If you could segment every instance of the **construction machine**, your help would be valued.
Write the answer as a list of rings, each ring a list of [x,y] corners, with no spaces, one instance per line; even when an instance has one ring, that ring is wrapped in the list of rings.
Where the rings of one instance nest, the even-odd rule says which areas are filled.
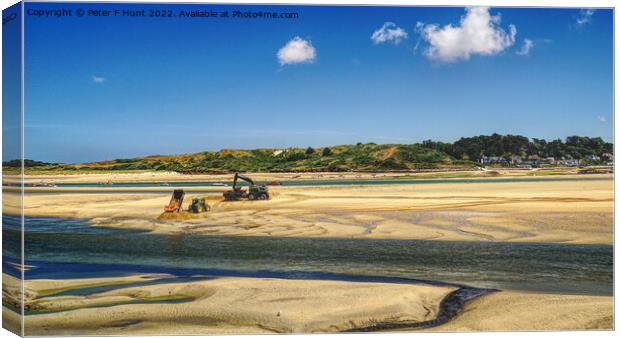
[[[201,213],[206,212],[210,210],[210,206],[207,203],[204,198],[194,198],[187,211],[191,213]]]
[[[244,199],[253,200],[265,200],[269,199],[269,193],[268,188],[264,185],[256,185],[254,181],[250,178],[239,174],[240,173],[235,173],[233,181],[232,189],[223,193],[223,196],[226,201],[236,201]],[[245,181],[250,185],[247,190],[237,185],[238,179]]]
[[[174,190],[170,201],[169,204],[164,207],[164,211],[169,213],[174,212],[180,212],[182,209],[182,205],[185,194],[184,190],[180,189],[175,189],[177,190]]]
[[[174,190],[169,204],[164,207],[164,213],[185,213],[182,207],[183,202],[185,195],[184,190],[180,189]],[[197,214],[206,212],[210,210],[210,207],[204,198],[193,198],[192,202],[186,211],[189,213]]]

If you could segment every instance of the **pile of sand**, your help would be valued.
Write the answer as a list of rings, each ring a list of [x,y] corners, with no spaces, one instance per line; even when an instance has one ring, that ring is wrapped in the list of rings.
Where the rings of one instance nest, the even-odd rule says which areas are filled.
[[[208,217],[208,212],[198,213],[193,213],[186,211],[182,211],[178,212],[164,212],[157,217],[157,219],[162,220],[181,220],[200,219]]]

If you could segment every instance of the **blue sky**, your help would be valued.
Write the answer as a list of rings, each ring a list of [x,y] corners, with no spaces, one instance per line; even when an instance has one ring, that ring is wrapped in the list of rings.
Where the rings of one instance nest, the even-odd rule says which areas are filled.
[[[467,10],[461,7],[326,7],[163,5],[158,6],[105,4],[89,5],[28,3],[27,9],[73,8],[146,9],[196,10],[200,9],[299,12],[299,19],[246,19],[81,17],[49,18],[26,17],[25,73],[26,157],[39,160],[71,163],[158,154],[182,153],[231,148],[318,146],[362,142],[411,143],[429,139],[452,142],[463,136],[495,133],[510,133],[545,139],[564,138],[569,135],[600,136],[609,141],[613,138],[612,10],[501,8]]]
[[[2,78],[3,83],[2,90],[2,139],[3,161],[7,161],[20,158],[21,152],[21,85],[21,4],[16,4],[2,11],[3,19],[7,21],[2,28],[3,39],[2,46],[3,71]]]

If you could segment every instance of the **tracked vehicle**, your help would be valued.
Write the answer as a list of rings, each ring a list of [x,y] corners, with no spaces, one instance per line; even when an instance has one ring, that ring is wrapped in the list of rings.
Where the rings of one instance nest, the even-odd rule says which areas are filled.
[[[264,185],[257,185],[251,178],[235,173],[233,181],[232,189],[223,193],[224,200],[228,201],[249,200],[266,200],[270,198],[268,188]],[[242,187],[237,185],[239,179],[246,181],[250,185],[247,190]]]

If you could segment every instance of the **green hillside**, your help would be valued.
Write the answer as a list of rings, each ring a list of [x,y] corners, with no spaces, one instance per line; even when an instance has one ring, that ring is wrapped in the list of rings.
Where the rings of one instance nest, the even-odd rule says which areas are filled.
[[[430,140],[415,144],[385,144],[381,145],[373,143],[316,148],[257,149],[251,150],[227,150],[175,155],[162,155],[79,164],[51,164],[27,160],[26,171],[30,173],[63,172],[130,171],[173,171],[183,173],[220,173],[237,171],[248,172],[342,171],[395,171],[417,169],[470,168],[477,166],[482,156],[493,156],[497,158],[504,158],[509,162],[516,156],[527,158],[560,158],[583,159],[598,157],[598,162],[613,160],[613,144],[605,142],[600,138],[593,138],[574,136],[568,137],[565,141],[559,140],[547,141],[540,139],[529,139],[522,136],[493,134],[489,136],[478,136],[461,139],[453,143],[434,142]],[[5,171],[14,170],[18,161],[3,162]]]
[[[63,170],[92,171],[107,170],[124,171],[149,170],[174,171],[184,173],[210,173],[240,171],[267,172],[322,171],[375,170],[404,170],[420,168],[436,168],[452,166],[472,166],[471,162],[455,160],[443,152],[418,145],[392,145],[358,144],[319,148],[257,149],[253,150],[223,150],[215,152],[206,152],[191,154],[151,156],[131,159],[118,159],[109,161],[79,164],[60,164],[38,167],[36,169],[54,171]]]

